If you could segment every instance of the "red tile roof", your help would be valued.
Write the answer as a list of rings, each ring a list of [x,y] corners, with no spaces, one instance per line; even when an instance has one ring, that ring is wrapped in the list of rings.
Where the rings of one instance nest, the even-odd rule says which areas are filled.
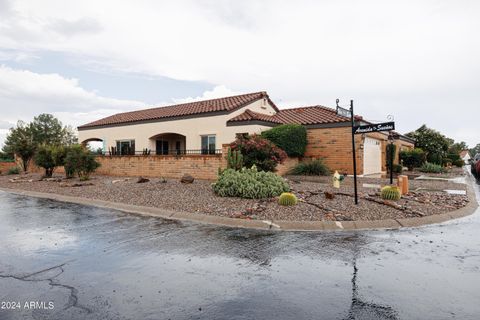
[[[318,106],[313,106],[285,109],[279,111],[274,115],[271,116],[254,112],[248,109],[243,113],[233,118],[228,120],[228,122],[261,121],[279,124],[285,124],[289,123],[305,125],[349,122],[350,118],[342,116],[336,114],[336,110],[328,107],[317,105]],[[357,121],[363,118],[356,116]]]
[[[279,121],[281,120],[276,120],[273,115],[268,115],[255,112],[247,108],[244,112],[228,120],[228,122],[235,122],[252,121],[256,121],[254,120],[268,122],[279,124],[284,123]]]
[[[80,129],[99,126],[112,125],[142,121],[184,116],[225,111],[232,111],[260,99],[265,98],[269,101],[275,110],[279,111],[275,105],[270,99],[265,91],[234,96],[208,100],[187,103],[141,110],[116,114],[87,124],[77,127]]]

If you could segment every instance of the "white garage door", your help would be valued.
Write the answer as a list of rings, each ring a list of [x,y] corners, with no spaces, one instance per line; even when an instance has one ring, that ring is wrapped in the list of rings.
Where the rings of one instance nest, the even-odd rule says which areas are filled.
[[[364,175],[381,173],[381,145],[380,141],[372,138],[366,137],[364,144]]]

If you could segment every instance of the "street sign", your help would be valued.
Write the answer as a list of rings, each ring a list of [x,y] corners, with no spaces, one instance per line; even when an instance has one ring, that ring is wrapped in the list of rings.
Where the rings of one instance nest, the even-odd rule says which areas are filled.
[[[338,115],[346,117],[351,117],[351,111],[347,109],[337,106],[336,111],[337,115]]]
[[[356,126],[353,127],[354,134],[362,134],[374,132],[388,131],[395,130],[395,123],[393,122],[386,122],[384,123],[372,124]]]

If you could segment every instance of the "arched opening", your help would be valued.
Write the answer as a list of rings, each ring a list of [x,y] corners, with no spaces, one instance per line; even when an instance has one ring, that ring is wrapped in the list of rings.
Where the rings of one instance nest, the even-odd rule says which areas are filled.
[[[186,153],[186,137],[183,135],[175,133],[163,133],[150,137],[154,150],[154,154],[159,155],[180,155]]]
[[[101,155],[106,153],[105,141],[99,138],[90,138],[81,142],[81,145],[88,149],[93,153]]]

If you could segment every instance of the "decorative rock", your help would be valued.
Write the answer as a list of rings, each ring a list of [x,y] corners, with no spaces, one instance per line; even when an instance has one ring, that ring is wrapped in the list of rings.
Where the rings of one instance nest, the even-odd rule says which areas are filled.
[[[180,182],[183,183],[192,183],[194,182],[194,178],[190,175],[188,174],[184,174],[181,179]]]
[[[150,181],[149,179],[141,177],[139,177],[137,181],[137,183],[145,183]]]
[[[326,191],[324,193],[326,199],[327,199],[331,200],[335,198],[335,197],[334,193]]]

